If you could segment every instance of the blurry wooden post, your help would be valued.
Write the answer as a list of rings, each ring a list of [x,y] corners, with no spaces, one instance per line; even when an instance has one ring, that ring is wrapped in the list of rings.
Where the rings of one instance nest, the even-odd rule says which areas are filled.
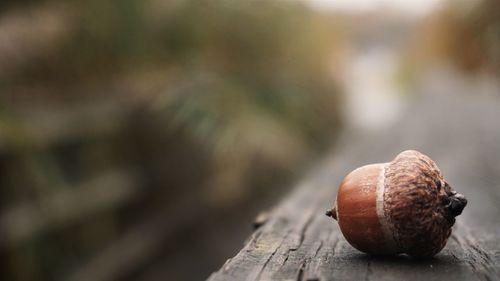
[[[267,220],[256,230],[237,255],[230,259],[216,272],[209,277],[209,281],[236,280],[435,280],[498,280],[500,276],[500,231],[498,227],[500,214],[500,190],[498,186],[500,174],[491,167],[499,167],[500,126],[492,126],[488,116],[497,116],[500,111],[500,101],[489,98],[478,98],[474,95],[459,96],[451,90],[438,93],[431,92],[405,114],[404,118],[392,128],[366,134],[346,133],[331,156],[315,170],[286,198],[271,211]],[[404,149],[416,149],[428,154],[434,158],[453,187],[471,199],[463,214],[459,217],[446,247],[435,258],[427,260],[415,260],[406,256],[390,257],[379,257],[369,256],[357,251],[348,244],[331,218],[325,216],[324,211],[333,204],[340,181],[352,169],[364,164],[388,161]],[[473,159],[488,159],[491,163],[476,163]],[[444,113],[442,107],[445,101],[447,106]],[[463,114],[469,112],[482,114]]]

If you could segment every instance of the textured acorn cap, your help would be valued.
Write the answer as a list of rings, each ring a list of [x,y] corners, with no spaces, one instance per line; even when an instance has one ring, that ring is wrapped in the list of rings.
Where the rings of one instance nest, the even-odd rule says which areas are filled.
[[[385,176],[384,209],[398,248],[403,252],[416,257],[430,257],[441,251],[451,233],[451,228],[455,221],[455,216],[459,215],[467,203],[465,198],[451,189],[434,161],[427,156],[417,151],[409,150],[401,153],[386,167]]]

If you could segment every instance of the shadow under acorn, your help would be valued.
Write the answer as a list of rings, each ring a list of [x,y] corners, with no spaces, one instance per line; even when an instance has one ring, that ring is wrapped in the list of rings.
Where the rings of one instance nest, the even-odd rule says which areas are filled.
[[[368,274],[373,274],[374,271],[381,274],[390,269],[391,275],[395,274],[402,277],[409,272],[415,271],[420,273],[425,272],[431,273],[436,270],[448,272],[449,271],[460,271],[456,269],[461,268],[462,262],[450,250],[444,250],[435,256],[428,258],[417,258],[409,256],[405,254],[393,255],[372,255],[359,252],[354,249],[351,250],[340,257],[343,266],[347,265],[348,269],[357,270],[368,267]]]

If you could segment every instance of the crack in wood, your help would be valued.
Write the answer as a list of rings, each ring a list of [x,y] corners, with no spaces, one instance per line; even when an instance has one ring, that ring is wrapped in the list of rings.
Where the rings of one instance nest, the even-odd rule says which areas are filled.
[[[262,273],[266,267],[269,262],[270,262],[272,258],[276,253],[278,251],[279,247],[274,251],[271,254],[259,270],[259,271],[256,277],[255,278],[251,278],[249,279],[256,280],[260,280],[260,277]],[[281,244],[280,245],[281,247]]]
[[[257,269],[258,271],[257,275],[254,278],[251,274],[247,280],[260,280],[260,278],[264,270],[269,263],[281,247],[286,240],[287,236],[283,237],[277,247],[273,250],[264,263],[261,267]]]
[[[317,277],[315,273],[312,269],[312,265],[319,252],[323,245],[323,241],[320,240],[314,244],[309,252],[303,260],[304,266],[303,272],[304,270],[303,276],[307,277],[306,280],[312,280],[317,279]]]
[[[305,234],[307,230],[311,224],[314,218],[314,216],[316,209],[310,209],[297,225],[292,231],[290,245],[289,250],[292,251],[296,251],[302,244],[304,240]]]
[[[296,279],[298,281],[302,281],[303,279],[304,274],[305,262],[302,262],[299,268],[299,269]]]

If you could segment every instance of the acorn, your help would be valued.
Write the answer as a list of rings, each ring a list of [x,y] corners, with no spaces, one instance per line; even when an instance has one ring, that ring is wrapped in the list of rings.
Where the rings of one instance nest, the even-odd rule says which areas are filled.
[[[412,150],[401,152],[392,162],[367,165],[359,168],[348,174],[340,185],[334,207],[325,214],[338,221],[341,231],[348,242],[355,248],[366,253],[378,255],[388,255],[405,254],[415,257],[432,257],[443,249],[451,232],[451,228],[455,222],[455,217],[461,214],[467,202],[464,196],[451,189],[450,185],[445,181],[441,172],[433,160],[420,152]]]

